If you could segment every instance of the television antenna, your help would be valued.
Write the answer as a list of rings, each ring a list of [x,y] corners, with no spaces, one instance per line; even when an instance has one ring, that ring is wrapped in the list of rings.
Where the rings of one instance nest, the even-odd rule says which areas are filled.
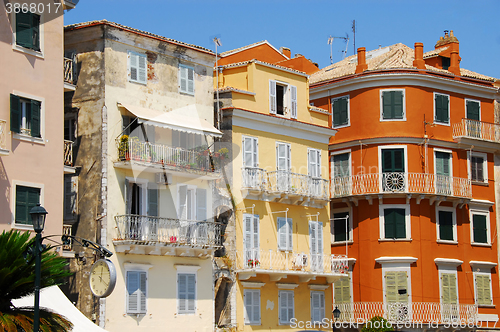
[[[347,33],[346,32],[346,36],[344,37],[329,36],[327,44],[328,43],[330,46],[330,60],[332,65],[333,63],[333,58],[332,53],[333,43],[334,39],[342,39],[346,43],[346,47],[345,50],[342,50],[343,56],[344,59],[347,53],[348,45],[349,41],[349,37]]]

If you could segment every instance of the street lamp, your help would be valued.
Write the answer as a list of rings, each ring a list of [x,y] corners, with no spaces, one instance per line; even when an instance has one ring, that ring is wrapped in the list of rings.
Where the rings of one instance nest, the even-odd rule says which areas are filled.
[[[332,313],[333,313],[334,321],[332,328],[332,331],[334,332],[336,327],[335,328],[335,323],[337,319],[339,319],[341,312],[338,308],[337,306],[336,306]]]
[[[43,249],[41,246],[41,233],[44,229],[45,219],[48,213],[39,203],[29,211],[30,213],[33,225],[34,231],[36,232],[35,243],[35,285],[34,308],[34,313],[33,332],[39,332],[39,300],[40,290],[41,268],[41,253]]]

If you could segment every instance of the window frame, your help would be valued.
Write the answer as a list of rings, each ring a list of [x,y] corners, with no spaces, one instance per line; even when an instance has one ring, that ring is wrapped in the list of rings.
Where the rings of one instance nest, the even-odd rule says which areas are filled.
[[[351,126],[350,119],[350,95],[348,94],[336,97],[331,99],[331,104],[332,124],[332,128],[337,129],[338,129]],[[340,99],[346,99],[347,101],[347,123],[338,125],[335,125],[335,117],[334,102]]]
[[[380,89],[379,93],[380,105],[380,120],[381,122],[394,121],[406,121],[406,96],[405,89],[403,88],[396,88],[394,89]],[[390,92],[392,91],[401,91],[403,95],[402,96],[402,110],[403,114],[401,119],[384,119],[383,114],[383,93],[386,92]]]
[[[469,218],[471,239],[470,239],[472,247],[473,246],[491,246],[491,228],[490,213],[488,208],[483,209],[479,207],[475,206],[471,208],[469,208]],[[478,242],[474,242],[474,227],[473,216],[475,215],[482,215],[486,217],[486,235],[487,241],[486,243]]]
[[[382,268],[383,294],[383,303],[386,304],[388,303],[386,299],[386,277],[385,279],[386,272],[407,272],[407,287],[408,301],[408,305],[410,305],[412,301],[412,293],[411,272],[410,263],[381,263]]]
[[[130,203],[127,202],[129,195],[130,185],[134,183],[140,187],[142,196],[141,199],[141,215],[147,215],[148,205],[148,186],[149,180],[145,179],[130,177],[125,177],[125,192],[124,190],[125,198],[124,196],[125,210],[126,214],[128,214],[128,207]]]
[[[351,149],[345,149],[343,150],[335,151],[330,154],[331,177],[334,178],[336,177],[334,163],[335,156],[344,154],[348,154],[349,172],[349,177],[352,176],[352,159]],[[338,176],[341,177],[346,177],[344,176]]]
[[[443,294],[442,275],[445,274],[454,274],[455,276],[455,288],[457,297],[456,304],[458,305],[460,302],[458,283],[458,279],[457,268],[454,266],[446,266],[440,265],[438,267],[439,287],[440,303],[443,304],[444,297]]]
[[[45,98],[38,96],[33,95],[19,91],[14,90],[10,93],[22,99],[28,99],[40,102],[40,129],[39,127],[40,133],[40,137],[35,137],[19,132],[20,133],[12,132],[12,137],[15,139],[43,145],[45,145]],[[9,115],[9,126],[11,120]],[[9,108],[11,107],[9,103]]]
[[[195,86],[195,70],[194,66],[190,66],[190,65],[179,63],[178,68],[178,92],[182,94],[194,96],[196,91]],[[182,90],[181,79],[181,73],[183,67],[187,70],[186,75],[186,90]],[[193,78],[192,80],[193,90],[191,93],[189,90],[189,84],[190,80],[189,79],[189,70],[193,70]]]
[[[148,64],[147,55],[130,50],[128,50],[127,53],[127,64],[128,80],[129,82],[138,83],[143,85],[147,85],[148,77],[148,72],[147,74]],[[132,70],[131,61],[131,55],[134,55],[138,57],[137,60],[138,60],[137,67],[137,79],[135,80],[133,79],[131,74]],[[141,69],[139,63],[139,59],[140,57],[145,59],[145,69],[144,67],[145,75],[145,80],[140,80],[139,70]]]
[[[477,102],[479,106],[478,108],[479,116],[479,120],[477,121],[482,121],[481,118],[481,101],[476,99],[468,98],[464,98],[464,107],[465,111],[464,115],[464,119],[468,119],[467,116],[467,101],[473,102]]]
[[[278,307],[279,325],[291,325],[291,321],[295,316],[295,300],[294,291],[292,290],[279,290],[278,293]],[[293,311],[292,317],[288,317],[290,319],[289,320],[285,322],[286,321],[282,320],[281,313],[281,295],[285,293],[289,295],[286,296],[288,296],[292,295],[293,301],[292,311]],[[287,305],[286,307],[288,311],[290,309]],[[288,312],[287,315],[288,316]]]
[[[198,289],[197,291],[198,284],[198,270],[202,267],[197,265],[187,265],[173,264],[176,269],[176,313],[180,315],[195,315],[198,309],[197,304]],[[180,304],[179,293],[179,274],[183,275],[188,274],[193,274],[195,277],[195,291],[194,306],[194,310],[188,310],[181,312],[179,309]]]
[[[326,317],[325,318],[326,308],[326,296],[324,291],[312,290],[310,292],[310,312],[311,322],[317,324],[322,322]],[[316,295],[322,295],[322,307],[321,304],[319,308],[314,308],[313,303],[313,296]],[[319,309],[321,318],[318,320],[314,320],[314,315],[313,313],[315,309]],[[322,314],[321,312],[322,309]]]
[[[291,252],[293,251],[293,220],[292,218],[284,217],[278,217],[277,219],[276,217],[277,233],[277,247],[278,251],[282,251]],[[280,225],[280,220],[282,220],[285,219],[285,223],[286,227],[285,232],[286,242],[287,242],[284,247],[279,244],[281,244],[280,239],[280,230],[279,223]],[[291,225],[290,227],[286,225],[288,225],[288,221],[290,221]]]
[[[41,206],[44,206],[44,184],[40,183],[36,183],[16,180],[13,179],[11,189],[11,197],[13,198],[11,204],[11,212],[12,210],[11,219],[11,226],[13,229],[26,230],[33,230],[33,224],[24,224],[16,223],[16,195],[17,189],[16,191],[17,186],[21,186],[26,187],[35,188],[40,190],[39,202]]]
[[[322,165],[322,154],[320,149],[311,148],[307,148],[307,158],[308,176],[309,176],[314,179],[321,179],[322,177],[322,169],[321,171]],[[316,157],[319,157],[319,160],[316,159],[316,163],[313,168],[312,166],[311,168],[311,153],[316,154]],[[310,175],[313,171],[313,170],[317,173],[316,176]]]
[[[333,304],[352,303],[353,301],[353,287],[352,270],[352,266],[349,266],[349,269],[347,275],[348,275],[349,285],[350,301],[348,302],[342,302],[338,303],[336,302],[335,291],[335,281],[332,285],[332,293],[333,291],[332,298],[332,302]],[[341,279],[337,280],[338,281]]]
[[[411,241],[411,215],[410,204],[379,204],[379,241]],[[396,238],[394,239],[385,237],[385,217],[384,213],[385,209],[405,209],[405,238]]]
[[[40,52],[33,49],[24,47],[17,44],[17,20],[16,13],[12,13],[10,14],[12,25],[11,24],[12,32],[12,49],[19,52],[33,56],[43,59],[44,57],[44,35],[45,17],[44,13],[37,14],[40,16],[39,31],[39,44]]]
[[[242,162],[243,168],[258,168],[259,166],[259,150],[258,137],[255,137],[246,135],[242,135]],[[252,143],[251,146],[252,164],[255,166],[250,166],[246,165],[245,159],[246,153],[245,146],[246,148],[245,139],[250,139]],[[256,151],[254,151],[254,146],[256,149]]]
[[[433,148],[433,155],[434,161],[433,159],[434,169],[434,173],[436,176],[436,160],[437,160],[436,156],[436,152],[446,153],[450,155],[449,161],[450,161],[449,169],[450,175],[449,173],[449,177],[453,178],[453,150],[447,149],[437,148]]]
[[[124,309],[125,315],[146,315],[148,311],[149,286],[149,269],[154,266],[149,264],[135,263],[129,263],[124,263],[125,273],[125,282],[124,286],[125,290],[125,307]],[[128,305],[129,299],[128,301],[127,276],[127,272],[146,272],[146,293],[145,297],[146,299],[145,304],[145,308],[144,312],[133,313],[129,313],[128,309]]]
[[[434,119],[433,123],[438,124],[436,125],[450,126],[450,101],[450,95],[442,93],[436,92],[434,92],[433,95],[433,119]],[[436,96],[438,96],[438,95],[447,97],[448,103],[448,121],[446,122],[442,122],[437,120],[436,105]]]
[[[437,206],[435,210],[436,224],[436,234],[437,242],[439,243],[458,244],[457,231],[456,210],[456,209],[452,207],[442,206]],[[440,239],[440,225],[439,212],[441,211],[452,212],[452,224],[453,240],[450,240]]]
[[[479,184],[488,184],[488,168],[487,153],[472,151],[468,150],[470,151],[467,151],[467,163],[468,177],[471,181],[472,183]],[[471,168],[472,164],[471,159],[472,161],[472,157],[479,157],[483,158],[483,181],[473,180],[472,179],[472,170]]]
[[[244,325],[261,325],[262,315],[261,297],[261,293],[260,289],[251,289],[245,288],[243,291],[244,313]],[[259,320],[257,321],[253,321],[249,316],[247,311],[247,307],[246,298],[247,294],[251,294],[252,296],[252,302],[251,306],[255,309],[255,305],[256,307],[258,305],[253,302],[253,293],[258,293],[259,300],[258,304],[259,316]],[[252,313],[253,315],[253,310]]]
[[[353,228],[352,211],[352,207],[344,207],[346,208],[342,208],[332,209],[331,212],[330,217],[331,215],[330,224],[331,245],[335,245],[346,244],[346,241],[335,241],[335,235],[334,231],[335,227],[335,223],[334,218],[335,214],[341,213],[345,213],[347,212],[349,217],[348,220],[349,234],[349,238],[347,239],[347,243],[353,243]]]
[[[480,269],[480,271],[474,271],[473,269],[474,283],[474,303],[478,305],[478,307],[490,307],[494,306],[493,300],[494,300],[492,292],[492,281],[491,272],[485,272]],[[479,276],[487,276],[489,277],[489,281],[490,297],[491,301],[490,304],[479,304],[478,301],[477,281],[476,277]]]
[[[177,216],[179,220],[200,221],[207,221],[208,211],[210,211],[211,201],[210,201],[207,188],[197,186],[183,183],[178,183],[176,188],[177,196],[176,200],[178,205],[176,210]],[[201,220],[198,211],[202,208],[198,200],[198,190],[205,190],[205,216],[205,220]],[[186,187],[186,219],[181,218],[181,203],[180,188],[184,186]],[[191,213],[194,214],[194,218],[189,220],[188,215],[188,196],[191,196],[192,202]]]

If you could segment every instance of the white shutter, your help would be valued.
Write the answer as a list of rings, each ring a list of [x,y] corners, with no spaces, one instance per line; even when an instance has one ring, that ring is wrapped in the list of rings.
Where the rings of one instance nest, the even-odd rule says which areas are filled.
[[[194,274],[188,274],[187,277],[187,308],[188,312],[195,312],[196,288],[196,275]]]
[[[245,314],[244,321],[246,325],[253,324],[260,325],[261,318],[260,311],[260,290],[254,290],[244,289],[244,296]]]
[[[248,261],[248,260],[253,258],[252,255],[252,218],[253,220],[252,215],[248,214],[245,214],[244,217],[244,241],[245,261],[245,265]]]
[[[291,88],[291,118],[297,119],[297,87],[292,85]]]
[[[137,81],[141,83],[147,83],[147,59],[145,55],[139,55],[137,56],[138,62],[138,67],[137,65],[138,74]]]
[[[258,215],[254,215],[253,218],[253,235],[252,233],[253,239],[253,248],[255,252],[255,259],[259,260],[260,259],[259,254],[260,250],[259,227],[259,222],[260,220]]]
[[[187,68],[183,66],[179,66],[179,86],[180,92],[187,92],[188,83],[187,81],[188,77]]]
[[[318,222],[316,228],[317,226],[317,254],[323,254],[323,224],[322,222]],[[321,263],[321,258],[320,261]]]
[[[194,94],[194,68],[188,67],[187,70],[187,93]]]
[[[196,191],[196,220],[203,221],[207,220],[207,198],[206,189],[197,188]]]
[[[288,310],[288,323],[294,316],[294,292],[292,291],[291,290],[288,294],[288,304],[287,302]]]
[[[253,152],[254,156],[253,161],[253,167],[258,167],[258,138],[254,137],[256,138],[253,138]]]
[[[287,250],[287,231],[286,233],[287,226],[286,219],[281,217],[277,217],[278,241],[278,249],[283,250]]]
[[[131,81],[137,81],[138,79],[138,55],[134,53],[130,52],[128,53],[129,67],[129,77]]]
[[[137,313],[138,311],[138,295],[137,291],[139,288],[139,275],[137,271],[127,271],[127,296],[128,294],[127,301],[127,313]]]
[[[292,251],[293,247],[292,243],[293,227],[293,223],[291,218],[288,218],[287,221],[288,228],[287,226],[288,237],[287,250]]]
[[[252,292],[253,296],[253,314],[252,321],[257,324],[260,324],[261,319],[260,314],[260,290],[255,290]]]
[[[321,322],[324,317],[325,319],[325,305],[324,292],[316,291],[311,291],[311,318],[312,322]]]
[[[244,323],[248,325],[249,324],[251,323],[251,319],[253,316],[253,307],[252,303],[253,299],[251,290],[244,290],[244,298],[245,310]]]
[[[317,238],[316,223],[312,221],[310,222],[309,223],[309,227],[310,243],[310,247],[311,255],[313,255],[317,253],[317,241],[316,236]]]
[[[317,177],[321,178],[320,177],[322,176],[321,171],[321,150],[317,150],[317,159],[316,157],[317,165]]]
[[[277,107],[276,94],[276,81],[270,80],[269,83],[269,94],[270,110],[270,114],[276,114]]]
[[[290,171],[291,171],[291,145],[289,144],[287,144],[287,170]]]
[[[185,185],[179,185],[178,188],[179,201],[178,212],[178,219],[185,220],[187,219],[187,186]]]
[[[251,167],[253,166],[253,162],[252,139],[251,137],[244,137],[243,140],[243,165],[247,167]]]
[[[140,313],[146,313],[147,310],[146,306],[147,292],[146,294],[147,284],[147,277],[146,272],[139,272],[140,286]]]
[[[187,306],[187,291],[186,293],[187,285],[187,275],[183,274],[178,274],[177,286],[178,288],[178,313],[182,313],[186,312]]]

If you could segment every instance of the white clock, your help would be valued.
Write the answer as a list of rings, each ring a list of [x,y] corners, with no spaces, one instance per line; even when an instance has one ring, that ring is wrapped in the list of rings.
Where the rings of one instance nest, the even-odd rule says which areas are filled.
[[[114,264],[110,261],[106,259],[99,259],[93,264],[91,269],[89,278],[90,286],[92,292],[97,298],[106,297],[111,294],[115,286],[116,282],[116,270]]]

